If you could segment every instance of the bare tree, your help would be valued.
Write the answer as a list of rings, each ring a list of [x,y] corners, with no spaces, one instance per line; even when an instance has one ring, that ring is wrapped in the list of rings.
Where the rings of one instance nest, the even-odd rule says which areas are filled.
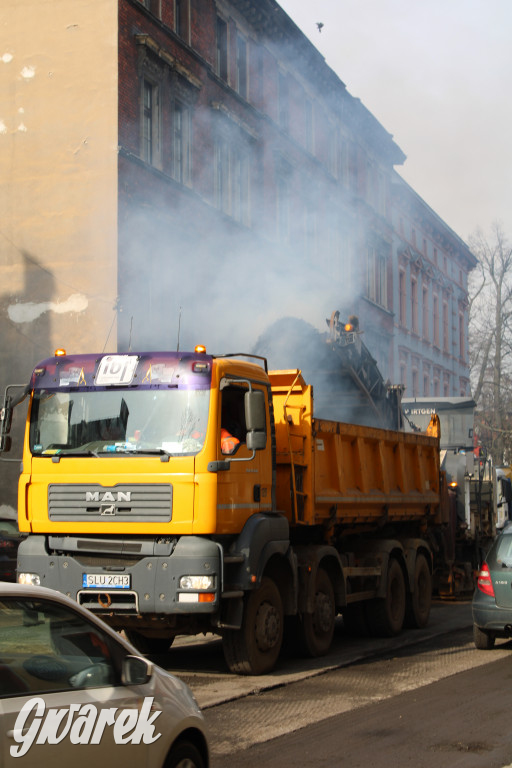
[[[470,364],[474,398],[478,404],[477,424],[481,441],[496,464],[510,463],[512,456],[511,410],[512,406],[512,248],[499,223],[494,223],[488,237],[480,229],[470,238],[469,245],[478,260],[478,267],[472,275],[470,281],[470,308],[469,323],[470,345]]]

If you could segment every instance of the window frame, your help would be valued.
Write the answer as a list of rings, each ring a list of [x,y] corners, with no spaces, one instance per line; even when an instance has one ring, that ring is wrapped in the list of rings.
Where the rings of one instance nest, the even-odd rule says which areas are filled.
[[[144,71],[141,81],[140,137],[140,151],[141,159],[148,164],[161,170],[162,165],[161,142],[161,83]],[[150,104],[147,103],[147,94],[150,89]],[[149,131],[147,130],[148,118],[147,110],[149,110]]]
[[[229,76],[228,58],[229,44],[229,27],[227,22],[221,16],[217,15],[216,20],[216,65],[215,69],[218,77],[227,83]],[[219,33],[222,27],[222,34]]]
[[[248,38],[237,29],[236,36],[236,76],[235,89],[240,97],[247,100],[249,92],[249,77],[248,54]]]

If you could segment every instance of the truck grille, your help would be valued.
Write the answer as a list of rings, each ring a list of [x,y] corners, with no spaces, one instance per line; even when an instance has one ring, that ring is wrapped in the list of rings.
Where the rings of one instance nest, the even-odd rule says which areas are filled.
[[[126,592],[117,590],[103,592],[99,590],[84,590],[77,593],[77,602],[95,613],[113,613],[138,614],[138,595],[134,592]]]
[[[131,485],[118,485],[107,487],[95,484],[66,485],[60,484],[50,484],[48,488],[48,512],[50,520],[58,522],[133,522],[137,521],[152,522],[169,522],[172,517],[172,486],[163,484]]]

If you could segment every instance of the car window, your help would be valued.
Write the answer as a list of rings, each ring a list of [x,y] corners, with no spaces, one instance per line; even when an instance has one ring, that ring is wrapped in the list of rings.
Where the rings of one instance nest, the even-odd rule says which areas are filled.
[[[489,564],[492,567],[512,568],[512,535],[502,535],[497,542],[493,555]]]
[[[19,530],[16,522],[12,520],[8,519],[0,519],[0,535],[4,534],[13,535],[19,535]]]
[[[37,600],[24,598],[2,597],[0,601],[0,697],[86,688],[120,684],[118,666],[112,656],[112,645],[109,637],[75,611],[50,600]]]

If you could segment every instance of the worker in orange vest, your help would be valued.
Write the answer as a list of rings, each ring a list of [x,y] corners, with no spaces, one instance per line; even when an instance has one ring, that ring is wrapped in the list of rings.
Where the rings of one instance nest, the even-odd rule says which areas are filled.
[[[228,455],[233,454],[237,449],[241,442],[235,437],[225,428],[221,428],[221,453]]]

